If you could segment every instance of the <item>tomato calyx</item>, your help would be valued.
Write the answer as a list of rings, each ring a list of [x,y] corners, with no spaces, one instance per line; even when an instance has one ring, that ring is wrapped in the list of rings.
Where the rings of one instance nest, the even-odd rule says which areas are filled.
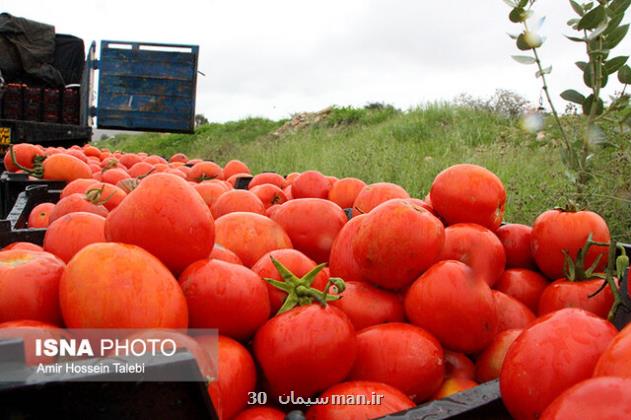
[[[582,210],[576,202],[572,200],[568,200],[564,207],[558,206],[553,209],[564,213],[575,213]]]
[[[119,185],[125,192],[129,193],[135,189],[140,183],[140,177],[136,178],[126,178],[122,180],[121,180]]]
[[[302,277],[298,277],[272,256],[269,257],[284,281],[280,281],[269,278],[263,278],[269,284],[288,294],[276,316],[290,310],[297,306],[303,306],[312,304],[315,301],[326,307],[328,302],[337,300],[341,298],[341,294],[345,289],[345,282],[340,278],[330,277],[323,291],[316,289],[311,286],[316,277],[326,265],[325,262],[316,266]],[[334,286],[338,294],[334,295],[328,294],[328,290],[332,284]]]
[[[85,199],[93,204],[97,205],[103,205],[109,201],[116,193],[116,191],[112,192],[106,199],[102,199],[102,195],[105,187],[105,183],[99,188],[93,188],[86,191],[85,195]]]
[[[609,246],[609,243],[599,242],[592,240],[592,235],[591,232],[582,248],[578,250],[575,261],[573,260],[566,249],[562,250],[564,257],[564,273],[567,279],[572,282],[577,281],[589,280],[596,277],[603,278],[599,275],[593,273],[598,266],[602,257],[602,254],[598,255],[597,257],[589,268],[585,269],[585,258],[589,250],[593,246]]]
[[[45,156],[38,156],[34,157],[33,162],[33,168],[31,169],[24,166],[19,163],[17,159],[13,145],[9,146],[9,151],[11,158],[13,164],[28,175],[41,179],[44,176],[43,163],[46,158]]]

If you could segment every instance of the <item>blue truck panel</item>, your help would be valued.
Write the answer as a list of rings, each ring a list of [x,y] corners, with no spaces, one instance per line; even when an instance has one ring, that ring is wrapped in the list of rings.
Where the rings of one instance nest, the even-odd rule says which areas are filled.
[[[96,114],[98,127],[112,129],[179,132],[191,133],[194,131],[195,95],[197,71],[198,47],[189,45],[157,44],[115,41],[102,41],[99,68],[99,78],[98,101]]]

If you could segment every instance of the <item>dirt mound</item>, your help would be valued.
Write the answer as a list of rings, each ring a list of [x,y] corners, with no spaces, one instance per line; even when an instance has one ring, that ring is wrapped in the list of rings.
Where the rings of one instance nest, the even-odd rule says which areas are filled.
[[[294,115],[289,121],[272,133],[273,136],[279,137],[285,134],[297,131],[318,123],[326,119],[332,111],[334,107],[328,107],[318,112],[304,112]]]

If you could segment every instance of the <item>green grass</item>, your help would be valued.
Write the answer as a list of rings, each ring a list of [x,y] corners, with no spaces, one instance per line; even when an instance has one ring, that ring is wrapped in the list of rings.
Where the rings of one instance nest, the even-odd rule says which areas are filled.
[[[231,159],[239,159],[247,163],[254,172],[270,170],[283,174],[311,169],[339,177],[358,177],[369,183],[383,181],[394,182],[406,188],[413,196],[422,197],[428,192],[433,179],[440,171],[453,164],[467,162],[485,166],[501,178],[507,190],[506,221],[531,224],[537,215],[549,208],[561,206],[574,197],[574,188],[565,175],[553,133],[542,141],[536,141],[533,135],[520,130],[516,121],[488,112],[445,104],[432,104],[403,112],[387,106],[367,109],[335,108],[327,119],[309,127],[277,137],[271,134],[285,122],[254,118],[223,124],[211,124],[200,127],[194,135],[146,134],[135,136],[122,136],[99,142],[99,146],[126,151],[144,151],[168,156],[180,151],[191,157],[210,159],[222,164]],[[598,175],[590,184],[586,201],[589,208],[603,215],[616,239],[631,241],[631,171],[629,147],[626,140],[626,146],[602,150],[596,154],[597,166],[601,168]]]

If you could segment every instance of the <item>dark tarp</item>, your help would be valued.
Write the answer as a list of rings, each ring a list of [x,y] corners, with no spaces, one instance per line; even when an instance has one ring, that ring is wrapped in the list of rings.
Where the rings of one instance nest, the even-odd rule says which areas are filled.
[[[44,24],[13,16],[3,12],[0,16],[0,35],[14,47],[21,62],[20,66],[27,75],[39,80],[48,86],[59,87],[64,86],[64,81],[60,72],[53,66],[55,55],[55,30],[54,26]],[[1,61],[10,60],[11,52],[3,43],[0,51]]]
[[[66,85],[73,84],[80,84],[85,60],[85,48],[83,40],[75,36],[62,34],[57,34],[55,38],[55,53],[54,66],[61,74]]]

